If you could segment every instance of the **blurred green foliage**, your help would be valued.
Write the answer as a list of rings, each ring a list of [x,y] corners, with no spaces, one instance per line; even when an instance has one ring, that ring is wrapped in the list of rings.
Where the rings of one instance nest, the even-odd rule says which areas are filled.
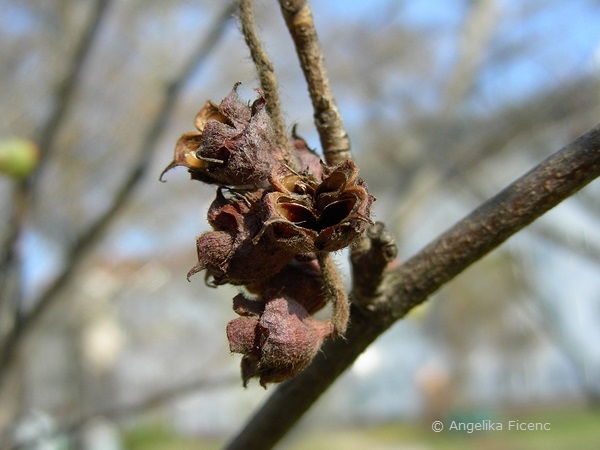
[[[222,447],[222,442],[218,440],[208,439],[197,439],[184,437],[162,424],[157,423],[153,425],[147,424],[133,429],[127,432],[124,437],[124,448],[128,450],[215,450]]]

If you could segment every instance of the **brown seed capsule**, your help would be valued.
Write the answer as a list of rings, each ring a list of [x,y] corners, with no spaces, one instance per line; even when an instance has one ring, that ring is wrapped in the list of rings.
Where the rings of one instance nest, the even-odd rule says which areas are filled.
[[[279,272],[275,275],[267,279],[248,284],[244,287],[251,293],[264,298],[269,298],[279,295],[295,299],[299,303],[306,309],[309,314],[313,314],[323,308],[329,299],[326,291],[323,286],[323,275],[317,259],[313,256],[306,255],[305,257],[295,257]]]
[[[288,249],[271,242],[265,238],[256,238],[262,226],[261,220],[257,213],[255,204],[260,197],[260,191],[233,191],[232,197],[226,199],[222,190],[218,190],[216,198],[209,208],[208,220],[215,230],[203,233],[197,240],[198,264],[192,268],[188,274],[188,278],[195,273],[206,270],[206,277],[208,284],[214,286],[228,283],[238,285],[264,279],[272,276],[281,270],[294,255]]]
[[[330,323],[319,321],[311,317],[298,302],[284,297],[278,297],[264,302],[264,309],[250,306],[246,304],[253,301],[247,299],[241,300],[237,298],[233,302],[246,313],[242,317],[232,320],[227,326],[227,334],[231,351],[243,354],[241,365],[242,376],[244,387],[252,377],[258,377],[261,385],[265,387],[267,383],[278,383],[292,378],[306,368],[318,351],[324,339],[330,336],[333,330]],[[250,313],[253,309],[256,313]]]
[[[324,164],[321,159],[315,151],[309,148],[305,140],[296,134],[296,126],[294,126],[292,130],[292,142],[297,166],[302,173],[309,173],[317,180],[321,180],[322,178]]]
[[[273,189],[264,194],[262,210],[264,225],[259,235],[267,234],[269,238],[297,254],[321,251],[336,251],[349,245],[360,236],[370,221],[370,207],[375,198],[368,193],[366,185],[358,176],[358,168],[351,160],[332,168],[324,167],[323,181],[319,181],[309,173],[297,173],[281,165],[274,169],[269,180]]]
[[[240,83],[236,83],[228,96],[217,106],[209,100],[198,113],[194,122],[198,132],[187,133],[181,136],[176,145],[173,160],[162,173],[161,177],[169,170],[177,166],[187,167],[192,178],[207,183],[228,186],[238,186],[257,185],[265,182],[274,164],[281,156],[273,141],[273,133],[270,121],[265,109],[265,100],[262,94],[249,106],[240,100],[236,90]]]

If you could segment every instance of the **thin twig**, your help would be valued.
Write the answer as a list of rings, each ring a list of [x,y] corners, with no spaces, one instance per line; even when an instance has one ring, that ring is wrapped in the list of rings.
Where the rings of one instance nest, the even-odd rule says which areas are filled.
[[[319,136],[326,162],[333,165],[339,164],[348,159],[352,159],[349,139],[331,89],[325,67],[324,60],[317,35],[311,10],[307,0],[279,0],[283,16],[293,40],[307,84],[313,107],[315,123]]]
[[[283,151],[285,162],[295,169],[295,160],[291,155],[290,140],[286,128],[284,117],[281,108],[278,87],[278,82],[274,72],[273,66],[269,58],[257,33],[254,19],[253,0],[239,0],[239,17],[242,30],[246,43],[250,51],[251,56],[257,71],[262,90],[266,100],[266,108],[273,125],[277,146]]]
[[[589,117],[597,116],[598,104],[594,97],[600,86],[595,80],[584,77],[562,87],[557,91],[547,92],[530,99],[520,105],[506,109],[488,118],[475,121],[475,125],[469,127],[469,132],[463,133],[465,137],[449,143],[446,137],[442,143],[436,136],[456,135],[451,121],[448,129],[428,135],[425,128],[418,126],[413,137],[422,136],[421,141],[422,149],[428,149],[430,166],[438,167],[435,172],[429,171],[424,175],[422,170],[404,171],[401,184],[395,187],[403,192],[403,201],[392,214],[389,223],[402,224],[409,222],[411,213],[423,202],[425,197],[457,177],[466,179],[471,171],[478,170],[483,159],[493,158],[510,149],[510,142],[518,142],[521,136],[530,134],[534,123],[539,130],[551,129],[556,126],[566,126],[573,129],[575,124],[589,123]],[[427,121],[426,127],[431,129],[433,125],[437,119]],[[479,133],[475,130],[486,130]]]
[[[92,47],[103,19],[106,15],[111,0],[98,0],[90,23],[83,37],[74,53],[72,62],[69,71],[58,86],[56,92],[54,104],[54,109],[50,115],[41,132],[38,140],[42,160],[48,158],[61,127],[68,111],[71,106],[74,95],[79,85],[80,75],[83,68],[91,52]],[[40,170],[37,170],[34,175],[35,180],[39,179],[40,174]],[[45,167],[41,164],[40,168]]]
[[[385,299],[371,312],[352,307],[351,324],[343,340],[339,339],[327,341],[311,365],[295,378],[281,385],[263,405],[228,446],[229,450],[251,448],[269,449],[273,447],[330,386],[376,338],[415,306],[421,303],[444,284],[541,215],[582,188],[600,175],[600,124],[556,153],[481,206],[401,266],[390,273],[383,285]]]
[[[59,296],[57,295],[72,278],[79,263],[102,237],[106,229],[132,196],[135,188],[143,178],[146,172],[158,139],[166,127],[170,116],[177,102],[178,96],[199,65],[203,63],[223,34],[226,29],[226,25],[235,10],[235,4],[231,2],[214,22],[214,26],[202,40],[198,47],[182,70],[181,74],[166,87],[163,102],[157,110],[157,115],[149,126],[140,148],[136,166],[134,166],[116,194],[110,207],[96,219],[92,225],[82,233],[68,253],[67,263],[64,269],[42,295],[30,313],[24,317],[19,328],[14,330],[6,339],[0,353],[0,388],[9,368],[17,355],[19,344]]]
[[[499,23],[497,0],[481,0],[469,4],[463,23],[463,28],[460,33],[456,60],[445,77],[446,81],[442,98],[442,114],[451,115],[465,102],[479,74],[481,64],[495,30]]]

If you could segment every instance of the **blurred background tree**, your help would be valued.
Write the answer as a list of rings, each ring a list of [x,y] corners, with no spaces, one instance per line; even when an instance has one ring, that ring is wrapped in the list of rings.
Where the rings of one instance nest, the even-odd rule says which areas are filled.
[[[238,377],[238,358],[229,355],[224,331],[234,290],[205,288],[200,275],[185,283],[185,275],[195,262],[194,238],[208,227],[203,215],[213,195],[209,187],[190,182],[184,171],[168,173],[166,185],[158,182],[158,175],[171,158],[173,145],[181,133],[191,130],[194,115],[207,99],[219,102],[237,81],[242,81],[241,95],[250,99],[257,84],[254,69],[233,17],[234,5],[206,0],[93,2],[20,0],[0,2],[0,100],[2,105],[0,145],[17,137],[38,144],[38,167],[28,178],[0,177],[0,435],[10,440],[62,429],[55,439],[76,437],[83,445],[95,436],[114,436],[159,423],[176,435],[225,437],[234,432],[266,394],[254,386],[242,391]],[[375,218],[388,223],[404,260],[464,215],[547,156],[596,124],[599,116],[600,7],[597,1],[479,0],[401,2],[382,0],[352,4],[336,0],[312,5],[329,72],[361,172],[376,197]],[[420,418],[500,408],[597,405],[600,392],[599,322],[600,318],[600,191],[596,181],[470,269],[377,341],[335,385],[301,427]],[[318,147],[311,106],[291,42],[276,4],[258,2],[256,16],[277,74],[286,118],[313,147]]]

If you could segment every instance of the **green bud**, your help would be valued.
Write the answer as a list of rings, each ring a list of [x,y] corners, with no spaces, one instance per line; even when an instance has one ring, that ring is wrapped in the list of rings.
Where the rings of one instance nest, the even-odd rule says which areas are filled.
[[[18,179],[23,179],[30,175],[36,169],[39,159],[39,150],[36,144],[26,139],[20,138],[6,138],[0,140],[0,172],[10,177]]]

